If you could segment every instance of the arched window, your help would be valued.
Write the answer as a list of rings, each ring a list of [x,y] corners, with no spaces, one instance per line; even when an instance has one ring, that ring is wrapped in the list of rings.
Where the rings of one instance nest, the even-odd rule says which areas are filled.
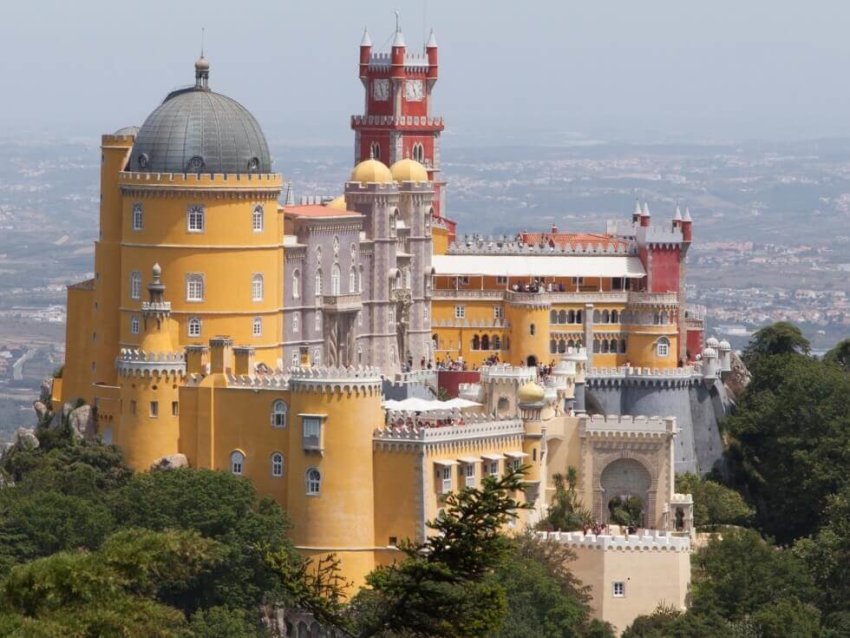
[[[656,325],[660,325],[661,323],[661,313],[657,312],[656,311],[653,315],[653,324]]]
[[[625,354],[627,350],[627,344],[626,339],[621,339],[619,343],[619,351],[621,354]]]
[[[415,143],[412,148],[412,158],[416,161],[420,163],[424,163],[424,146],[420,143]]]
[[[579,309],[576,313],[575,319],[575,323],[580,324],[584,323],[583,322],[583,311]]]
[[[473,336],[472,341],[472,349],[475,350],[479,350],[480,348],[480,338],[477,334]]]
[[[201,319],[197,317],[193,317],[189,319],[187,326],[187,333],[189,337],[201,337],[201,328],[202,326]]]
[[[576,344],[574,340],[573,339],[569,339],[567,342],[567,347],[570,348],[575,348],[576,346]]]
[[[532,337],[533,336],[536,334],[536,327],[534,323],[533,323],[529,325],[529,333]]]
[[[317,269],[315,277],[315,296],[322,296],[322,276],[321,269]]]
[[[562,354],[566,352],[566,349],[567,345],[565,340],[559,340],[558,345],[558,352]]]
[[[137,271],[130,272],[130,298],[136,300],[141,299],[141,273]]]
[[[357,292],[363,293],[363,268],[361,265],[358,270],[357,288]]]
[[[576,319],[576,314],[574,310],[571,310],[567,313],[566,314],[565,323],[572,324],[574,324]]]
[[[143,207],[141,203],[134,203],[132,210],[132,225],[134,231],[138,231],[142,230],[143,226]]]
[[[253,301],[262,301],[264,296],[264,278],[262,274],[253,274],[251,282],[251,295]]]
[[[599,340],[595,339],[593,341],[593,353],[600,353],[600,344]]]
[[[556,340],[554,339],[550,339],[550,353],[552,354],[556,354],[558,345]]]
[[[356,267],[352,266],[350,271],[349,278],[349,293],[357,293],[357,272]]]
[[[371,158],[380,160],[381,156],[381,151],[380,146],[378,142],[372,142],[370,146],[370,154]]]
[[[288,411],[287,404],[282,400],[275,400],[272,406],[271,421],[272,427],[279,428],[283,428],[287,426],[287,415]]]
[[[557,324],[558,322],[558,312],[555,310],[551,310],[550,313],[550,323],[553,324]]]
[[[559,313],[559,319],[558,323],[565,324],[567,323],[568,315],[566,311],[562,309]]]
[[[274,477],[281,477],[283,474],[283,468],[284,464],[283,455],[278,452],[274,452],[271,457],[271,475]]]
[[[485,334],[485,335],[482,336],[481,341],[481,349],[484,350],[489,350],[490,348],[490,341],[489,336]]]
[[[186,300],[190,302],[202,302],[204,299],[204,279],[202,274],[186,274]]]
[[[258,205],[254,207],[252,214],[252,230],[255,232],[261,232],[264,227],[264,210],[262,205]]]
[[[197,205],[193,205],[188,208],[187,213],[187,228],[188,232],[203,232],[205,224],[204,215],[204,210],[203,206]]]
[[[603,339],[601,342],[601,353],[608,353],[609,351],[609,343],[608,341]]]
[[[298,333],[300,328],[300,322],[299,315],[295,313],[292,317],[292,329],[293,333]]]
[[[255,317],[252,321],[252,335],[255,337],[262,336],[262,317]]]
[[[230,469],[233,475],[242,475],[244,470],[245,455],[239,451],[233,451],[230,456]]]
[[[411,285],[411,280],[410,269],[409,267],[405,267],[402,272],[402,287],[405,289],[410,289]]]
[[[619,318],[618,311],[616,310],[612,310],[611,312],[610,319],[610,323],[615,323],[613,324],[619,323]]]
[[[334,263],[332,267],[331,276],[331,295],[340,295],[341,291],[341,275],[340,268],[338,263]]]
[[[321,486],[321,474],[319,470],[315,468],[309,468],[306,472],[305,479],[306,477],[306,491],[308,495],[316,495],[320,494]]]
[[[617,353],[618,351],[618,340],[616,339],[611,339],[610,342],[609,349],[611,353]]]
[[[610,323],[610,315],[609,311],[606,309],[602,311],[602,316],[601,321],[606,324]]]
[[[592,316],[594,324],[595,323],[600,323],[601,321],[601,314],[599,310],[594,310]]]
[[[396,208],[390,216],[390,236],[395,237],[398,224],[399,214],[398,208],[397,210]]]
[[[296,269],[294,272],[293,270],[291,287],[292,289],[291,293],[294,300],[300,298],[300,270]]]
[[[657,342],[656,351],[658,357],[666,357],[669,355],[670,343],[669,339],[665,337],[660,337]]]
[[[499,335],[493,335],[491,339],[491,349],[494,350],[501,350],[501,339]]]

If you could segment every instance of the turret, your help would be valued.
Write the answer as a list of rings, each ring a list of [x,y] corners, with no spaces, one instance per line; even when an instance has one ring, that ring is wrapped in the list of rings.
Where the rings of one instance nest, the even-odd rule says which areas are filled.
[[[639,200],[635,200],[635,209],[632,216],[632,220],[633,224],[639,224],[642,216],[642,212],[641,207]]]
[[[685,243],[690,244],[692,240],[692,219],[688,208],[686,208],[683,220],[682,221],[682,227],[683,239]]]
[[[680,208],[678,204],[677,205],[675,211],[674,217],[672,223],[672,227],[674,230],[681,227],[682,223],[682,216]]]
[[[368,31],[364,28],[363,36],[360,45],[360,59],[359,63],[360,67],[360,78],[365,82],[368,76],[368,69],[370,58],[371,58],[372,44]]]
[[[703,351],[702,356],[702,369],[703,379],[708,383],[718,378],[719,374],[718,358],[716,349],[707,346]]]
[[[436,38],[433,29],[432,29],[425,47],[428,60],[428,72],[427,76],[429,81],[436,81],[438,74],[438,50]]]
[[[731,363],[731,344],[725,339],[719,342],[718,347],[719,362],[720,372],[723,373],[731,372],[732,368]]]
[[[399,80],[404,79],[405,75],[404,62],[406,50],[406,46],[404,36],[398,24],[397,23],[395,33],[392,44],[391,51],[392,77]]]
[[[644,202],[643,210],[642,210],[640,218],[640,224],[642,227],[646,227],[650,226],[650,213],[648,203]]]

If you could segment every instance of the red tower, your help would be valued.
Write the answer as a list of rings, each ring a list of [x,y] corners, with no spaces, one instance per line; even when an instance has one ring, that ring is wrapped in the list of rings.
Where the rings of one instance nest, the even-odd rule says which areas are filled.
[[[360,47],[359,75],[365,91],[365,114],[352,116],[351,126],[355,133],[355,163],[373,157],[389,165],[401,159],[412,158],[425,166],[435,189],[434,206],[434,217],[449,229],[450,237],[454,237],[455,223],[442,216],[445,210],[445,183],[440,178],[440,162],[439,137],[444,128],[442,117],[433,117],[431,113],[431,94],[438,77],[438,49],[433,30],[421,54],[408,53],[402,30],[397,26],[389,53],[372,51],[372,44],[368,32],[364,32]]]

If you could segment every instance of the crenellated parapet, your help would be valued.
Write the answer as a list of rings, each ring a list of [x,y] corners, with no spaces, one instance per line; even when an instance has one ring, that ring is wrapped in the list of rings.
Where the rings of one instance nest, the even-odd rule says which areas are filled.
[[[210,199],[276,200],[282,188],[282,176],[277,173],[181,173],[125,171],[119,174],[119,186],[123,194],[134,197],[202,197]]]
[[[537,369],[532,367],[513,366],[509,364],[498,364],[494,365],[485,365],[480,368],[481,382],[510,383],[524,383],[536,380],[537,376]]]
[[[524,433],[524,426],[521,419],[511,418],[501,418],[486,414],[464,413],[462,425],[450,425],[438,427],[429,427],[422,425],[382,428],[378,428],[373,431],[373,440],[378,441],[383,441],[431,443],[437,443],[484,439],[496,437],[519,436]]]
[[[265,389],[274,390],[289,390],[289,377],[284,375],[278,374],[252,375],[237,375],[227,374],[227,387],[246,388],[254,390],[261,390]]]
[[[674,535],[669,532],[658,530],[645,530],[640,534],[624,536],[598,534],[586,534],[580,531],[572,532],[535,532],[536,536],[542,540],[557,542],[576,549],[589,549],[605,551],[641,552],[645,551],[676,552],[690,552],[691,544],[689,535]]]
[[[591,368],[587,375],[587,383],[589,389],[606,388],[615,388],[629,386],[667,388],[686,388],[703,380],[703,371],[700,363],[679,368],[667,368],[661,369],[630,366],[623,366],[616,368]]]
[[[675,417],[616,415],[594,415],[592,416],[580,416],[579,421],[579,433],[582,438],[608,438],[613,437],[642,438],[657,438],[675,434],[677,430]]]
[[[116,361],[116,368],[120,376],[148,376],[173,375],[183,377],[186,372],[186,365],[184,353],[153,353],[134,348],[123,348]]]
[[[382,378],[380,370],[374,367],[360,366],[350,367],[306,367],[293,368],[289,369],[289,386],[292,391],[325,392],[350,392],[354,391],[372,394],[381,394]]]
[[[509,236],[505,235],[497,236],[466,235],[459,236],[455,242],[449,246],[447,254],[452,255],[467,255],[471,254],[492,255],[638,255],[637,246],[633,245],[605,242],[582,242],[571,244],[551,245],[547,244],[541,245],[525,243],[516,236]]]

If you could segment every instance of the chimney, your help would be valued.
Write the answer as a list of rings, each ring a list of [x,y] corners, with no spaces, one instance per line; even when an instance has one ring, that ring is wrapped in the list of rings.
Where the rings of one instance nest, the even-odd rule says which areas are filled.
[[[247,346],[239,346],[233,348],[234,362],[234,373],[238,376],[249,375],[253,375],[255,370],[255,348]]]
[[[209,356],[209,347],[202,345],[189,345],[185,347],[186,367],[186,371],[188,375],[196,374],[205,375]]]
[[[210,374],[231,374],[233,366],[233,342],[231,338],[226,336],[218,336],[210,339]]]

